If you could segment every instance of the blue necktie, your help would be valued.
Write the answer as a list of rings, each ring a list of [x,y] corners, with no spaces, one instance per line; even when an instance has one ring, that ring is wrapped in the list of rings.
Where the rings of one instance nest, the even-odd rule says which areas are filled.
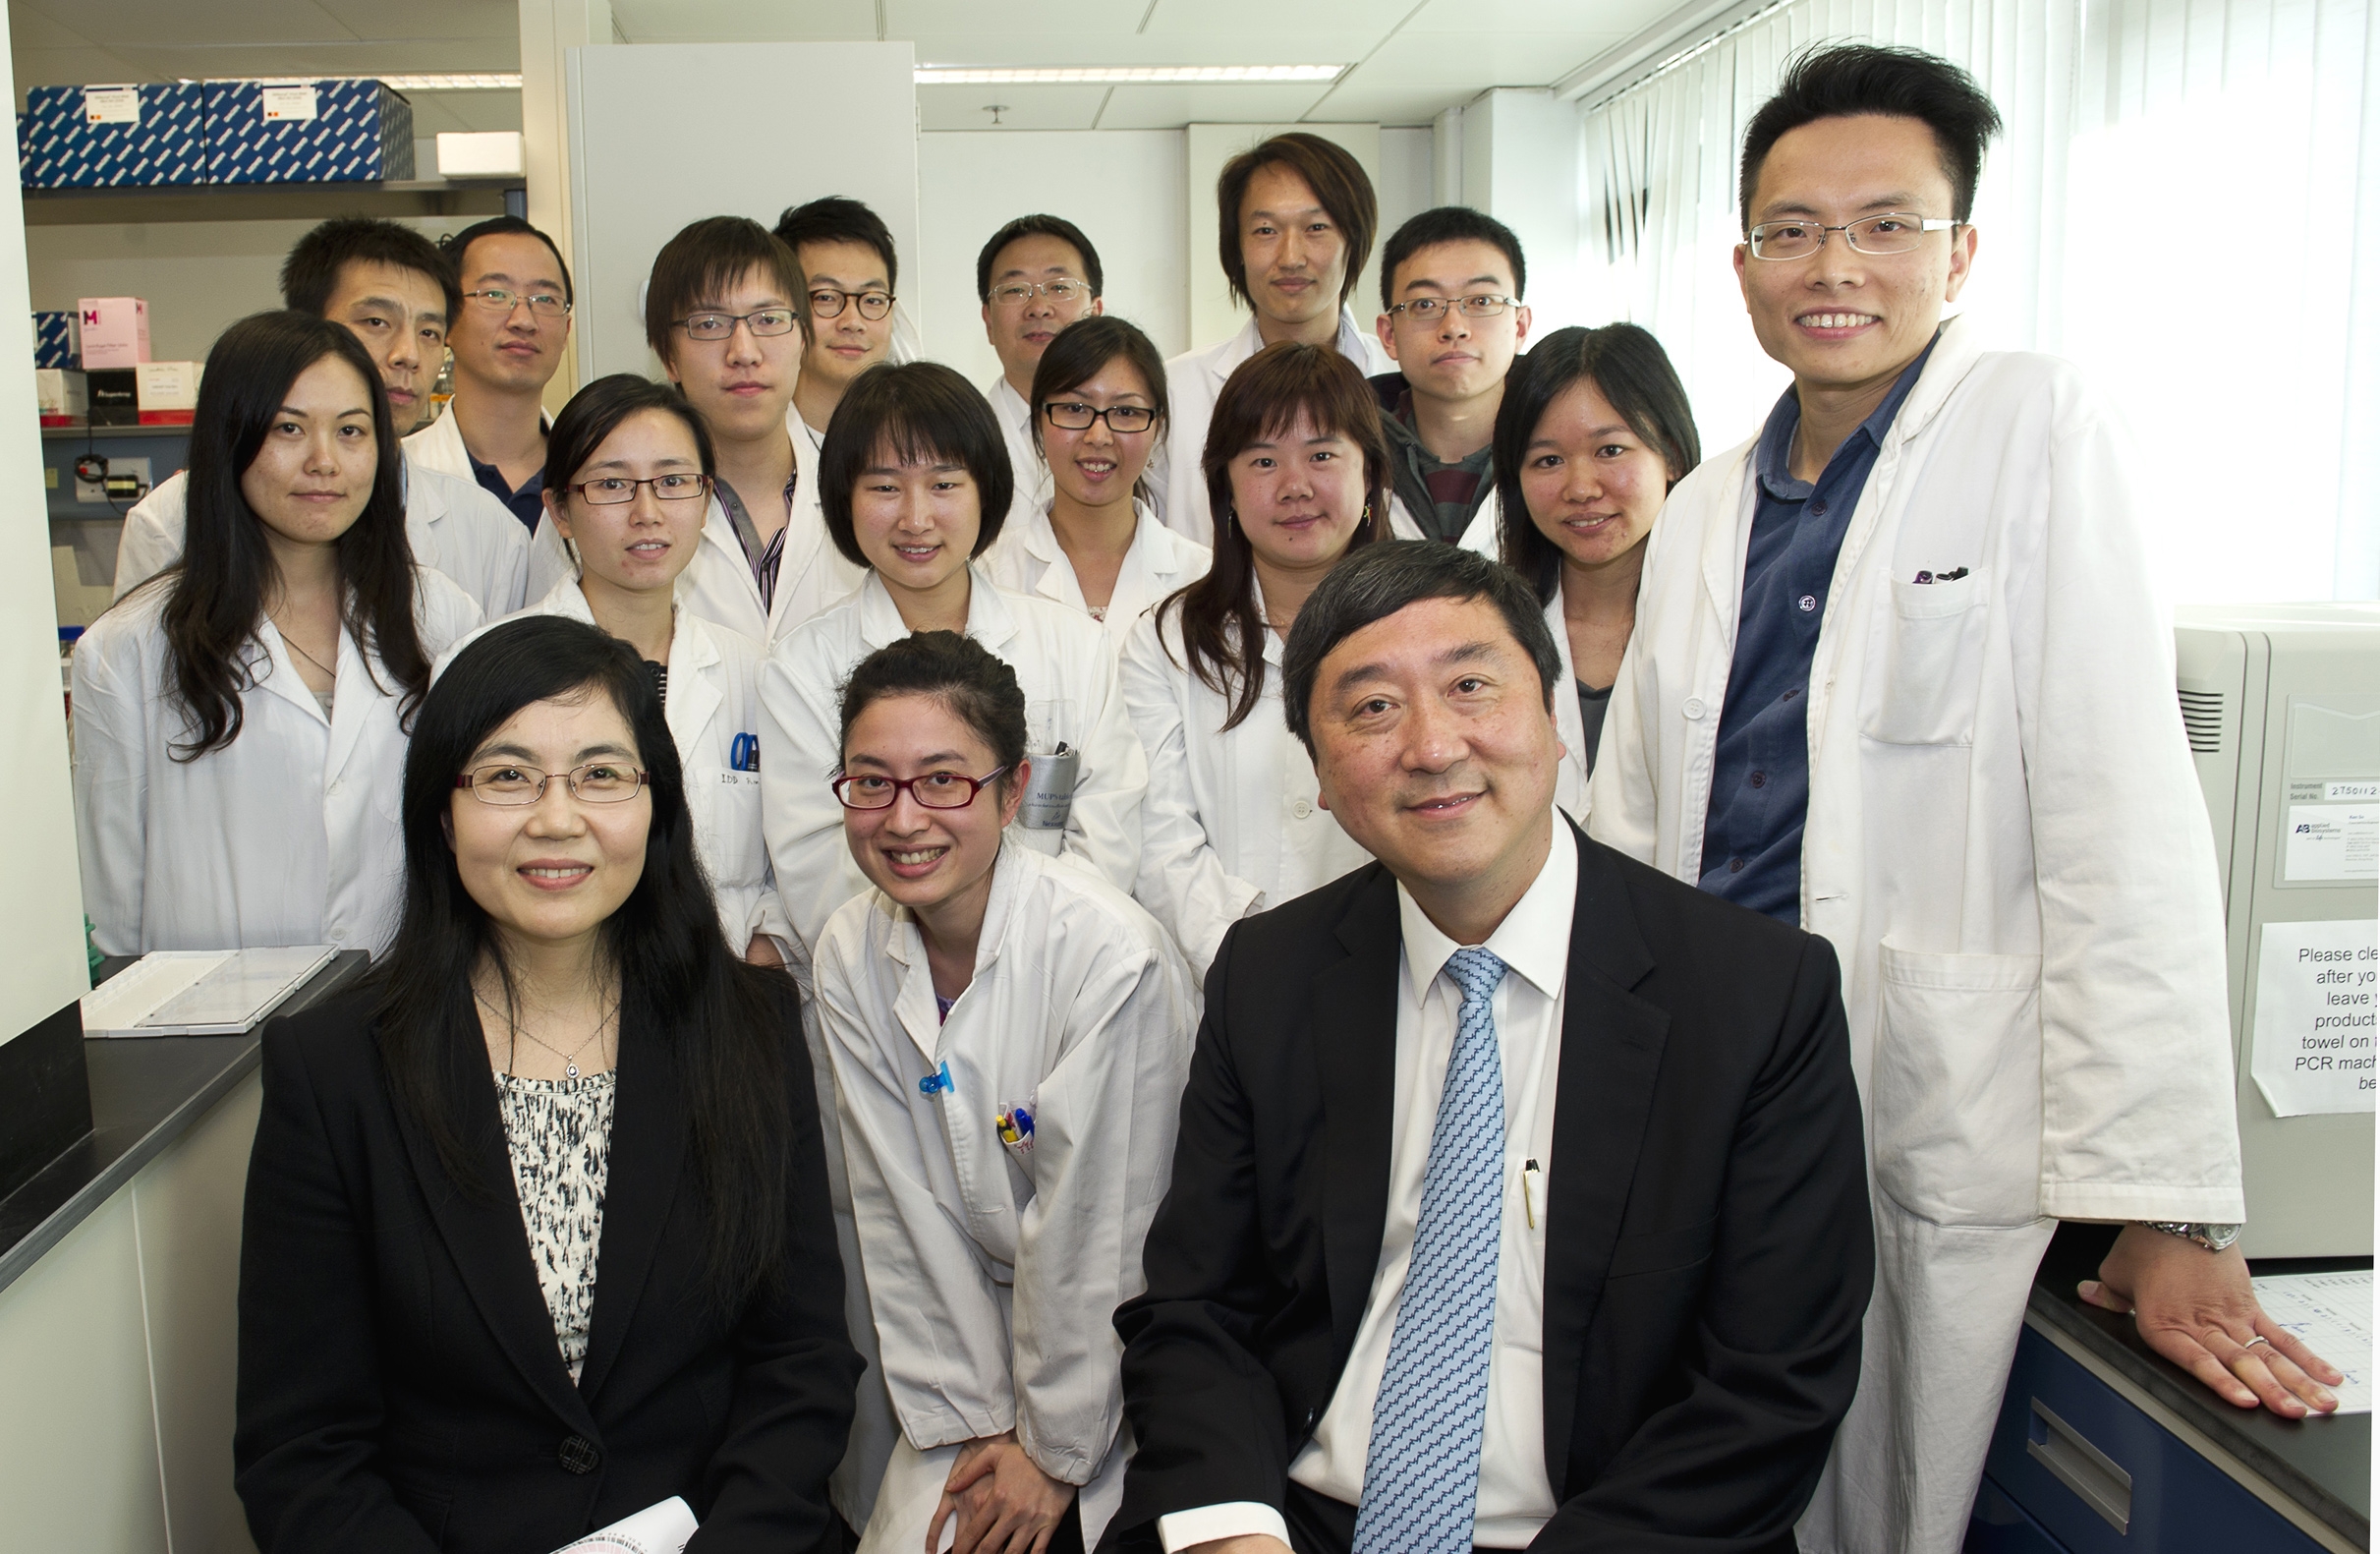
[[[1468,948],[1450,957],[1445,972],[1462,991],[1456,1033],[1435,1121],[1415,1239],[1380,1391],[1377,1395],[1353,1543],[1354,1554],[1465,1554],[1471,1549],[1492,1347],[1500,1244],[1505,1125],[1502,1075],[1491,998],[1506,967],[1484,948]]]

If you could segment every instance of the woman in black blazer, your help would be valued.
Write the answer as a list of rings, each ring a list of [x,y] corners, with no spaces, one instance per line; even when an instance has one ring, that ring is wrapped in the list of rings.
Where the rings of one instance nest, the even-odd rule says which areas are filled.
[[[498,626],[459,654],[422,705],[403,775],[406,902],[397,941],[358,992],[266,1029],[263,1106],[248,1180],[240,1297],[237,1486],[264,1554],[389,1550],[540,1554],[671,1496],[683,1497],[701,1522],[690,1551],[803,1551],[840,1542],[824,1482],[843,1453],[861,1363],[847,1341],[814,1090],[789,981],[736,961],[717,927],[659,694],[630,648],[578,621],[537,616]]]

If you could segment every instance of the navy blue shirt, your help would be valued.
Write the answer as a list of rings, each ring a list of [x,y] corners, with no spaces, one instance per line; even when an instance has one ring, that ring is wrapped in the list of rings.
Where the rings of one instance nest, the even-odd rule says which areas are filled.
[[[466,457],[476,481],[509,509],[534,534],[542,513],[542,468],[532,474],[517,490],[507,485],[499,468],[494,464],[482,462],[467,452]]]
[[[1839,446],[1814,484],[1790,475],[1790,453],[1801,416],[1795,389],[1787,388],[1764,427],[1754,459],[1758,488],[1745,566],[1736,643],[1718,734],[1713,784],[1701,857],[1700,889],[1789,923],[1798,924],[1802,843],[1809,794],[1806,694],[1827,599],[1842,542],[1886,434],[1931,354],[1930,343],[1866,421]]]

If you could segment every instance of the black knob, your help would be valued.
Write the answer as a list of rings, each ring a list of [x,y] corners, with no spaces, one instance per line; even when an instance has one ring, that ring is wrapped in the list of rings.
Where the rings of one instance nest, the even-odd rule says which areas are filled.
[[[558,1461],[564,1469],[575,1474],[584,1474],[594,1471],[600,1464],[600,1453],[593,1443],[580,1436],[574,1435],[563,1440],[558,1451]]]

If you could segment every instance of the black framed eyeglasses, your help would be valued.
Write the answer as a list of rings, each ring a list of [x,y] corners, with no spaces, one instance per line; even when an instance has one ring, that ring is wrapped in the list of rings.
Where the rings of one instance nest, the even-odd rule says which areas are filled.
[[[1080,402],[1050,401],[1043,405],[1043,415],[1051,427],[1072,431],[1087,431],[1098,421],[1105,420],[1111,432],[1122,434],[1145,432],[1153,426],[1157,414],[1150,406],[1114,405],[1104,409]]]
[[[599,478],[564,487],[565,491],[577,494],[590,505],[617,505],[633,501],[640,488],[650,487],[656,498],[665,501],[691,500],[707,496],[711,487],[710,478],[695,472],[673,472],[642,480],[619,477]]]
[[[649,780],[649,774],[619,762],[595,762],[561,773],[546,773],[515,763],[492,763],[471,769],[455,778],[455,788],[470,790],[475,798],[489,805],[512,807],[534,805],[541,799],[552,777],[563,777],[571,794],[583,802],[599,804],[624,802],[635,797]]]
[[[725,341],[733,335],[738,324],[744,324],[756,338],[787,335],[798,326],[798,316],[792,308],[768,308],[741,316],[705,310],[673,322],[693,340],[708,342]]]
[[[1453,298],[1424,297],[1394,305],[1388,310],[1392,315],[1402,314],[1414,320],[1427,323],[1436,322],[1445,317],[1450,306],[1466,317],[1499,317],[1514,304],[1515,298],[1496,294],[1477,294]]]
[[[888,316],[895,299],[889,292],[872,291],[854,293],[832,288],[818,288],[808,294],[813,317],[829,319],[842,315],[846,302],[855,304],[861,317],[870,320],[878,320]]]
[[[983,788],[990,786],[1009,769],[1005,765],[978,778],[956,772],[937,771],[903,779],[878,774],[841,774],[830,779],[830,786],[841,806],[854,810],[880,810],[893,806],[902,790],[908,790],[922,807],[937,810],[957,810],[969,807]]]
[[[517,306],[526,305],[533,317],[550,320],[567,317],[572,311],[572,304],[559,296],[545,293],[523,294],[502,288],[489,287],[462,293],[465,298],[473,300],[484,312],[507,315]]]

